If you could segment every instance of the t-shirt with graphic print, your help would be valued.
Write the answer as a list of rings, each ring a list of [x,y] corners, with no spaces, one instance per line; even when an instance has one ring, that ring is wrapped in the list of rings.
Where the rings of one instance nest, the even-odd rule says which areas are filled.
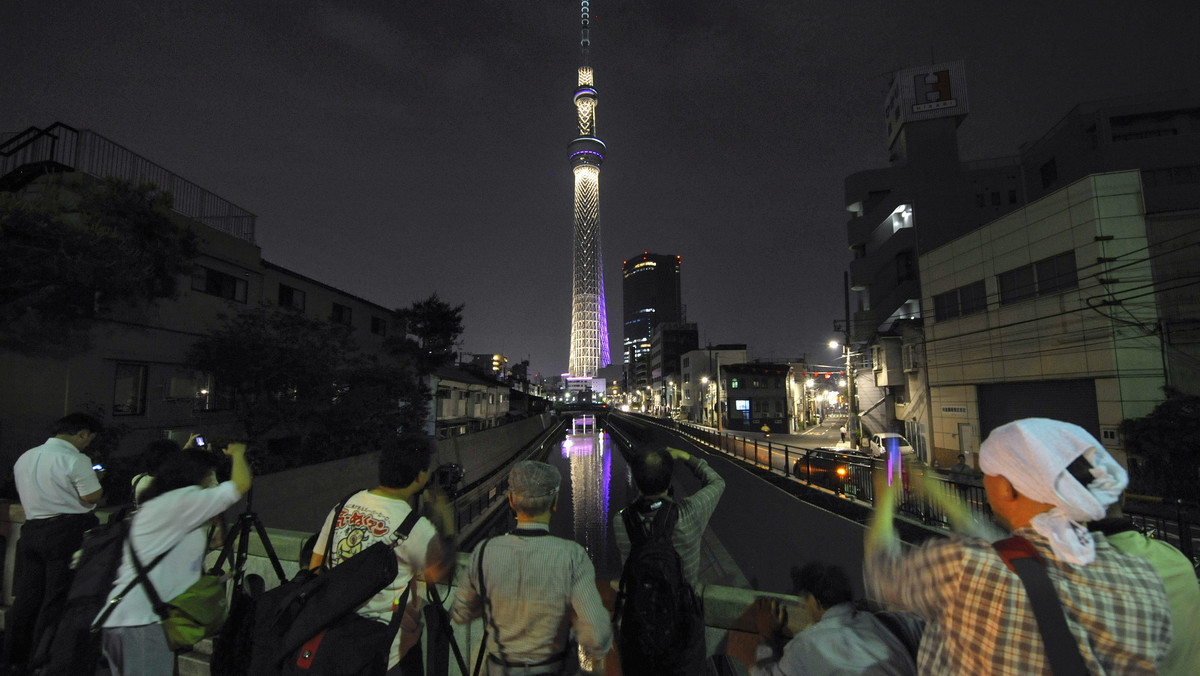
[[[329,565],[335,566],[378,541],[390,539],[392,532],[407,518],[412,508],[405,500],[389,498],[362,491],[348,499],[340,514],[333,536],[333,544]],[[393,603],[402,595],[410,580],[418,578],[410,597],[410,605],[423,596],[424,586],[421,578],[426,567],[426,555],[430,544],[437,536],[436,529],[426,517],[420,517],[408,537],[395,548],[398,561],[398,571],[395,579],[357,610],[359,615],[387,623],[392,617]],[[314,553],[324,554],[331,521],[335,517],[336,505],[326,518],[314,547]],[[399,633],[390,652],[389,668],[398,662]]]

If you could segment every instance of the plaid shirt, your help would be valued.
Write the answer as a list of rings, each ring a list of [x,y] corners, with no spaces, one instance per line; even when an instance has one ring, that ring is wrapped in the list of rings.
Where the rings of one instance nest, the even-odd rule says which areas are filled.
[[[933,674],[1051,674],[1036,621],[1019,577],[1009,570],[988,541],[972,538],[932,539],[902,557],[897,542],[891,551],[880,551],[865,560],[865,577],[869,593],[885,604],[913,610],[928,620],[918,656],[919,672]],[[1172,639],[1169,605],[1160,578],[1144,560],[1116,551],[1100,534],[1096,534],[1096,561],[1084,567],[1057,561],[1046,539],[1028,527],[1014,532],[1031,541],[1045,560],[1047,572],[1057,590],[1070,629],[1091,674],[1154,674]]]

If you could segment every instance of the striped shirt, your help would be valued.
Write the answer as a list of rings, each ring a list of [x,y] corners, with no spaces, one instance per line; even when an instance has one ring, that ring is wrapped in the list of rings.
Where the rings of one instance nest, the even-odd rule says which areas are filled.
[[[495,537],[475,548],[451,609],[453,620],[462,625],[482,615],[484,602],[479,593],[479,554],[483,548],[483,571],[488,601],[486,624],[488,652],[509,663],[537,663],[564,653],[568,644],[568,629],[574,623],[576,640],[590,659],[599,660],[607,654],[612,644],[610,618],[597,590],[594,567],[583,547],[572,541],[548,535],[547,524],[522,523],[519,530],[546,531],[542,536],[510,534]]]
[[[679,516],[671,542],[681,559],[685,578],[694,588],[697,584],[700,565],[702,536],[725,488],[725,481],[706,461],[693,454],[681,462],[701,481],[701,487],[690,496],[676,500],[679,507]],[[614,533],[623,564],[630,552],[631,546],[628,534],[621,519],[614,519]],[[646,521],[653,520],[653,511],[641,517]]]
[[[1020,578],[1009,570],[989,542],[976,538],[956,537],[930,540],[901,557],[898,542],[866,558],[864,575],[869,594],[888,605],[911,610],[928,620],[917,660],[920,673],[945,674],[1051,674],[1036,621]],[[1096,561],[1081,567],[1057,560],[1046,539],[1028,527],[1013,532],[1031,541],[1045,561],[1047,572],[1058,593],[1070,631],[1091,674],[1154,674],[1172,639],[1170,611],[1161,580],[1144,560],[1116,551],[1100,534],[1096,535]]]

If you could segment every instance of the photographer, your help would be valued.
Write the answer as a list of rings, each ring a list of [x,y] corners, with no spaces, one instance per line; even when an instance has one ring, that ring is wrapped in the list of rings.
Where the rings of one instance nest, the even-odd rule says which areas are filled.
[[[72,413],[58,420],[46,442],[23,453],[13,466],[14,479],[26,520],[17,543],[14,585],[16,599],[5,619],[5,656],[0,668],[20,673],[26,668],[32,651],[58,622],[73,575],[70,564],[73,553],[78,549],[86,531],[98,523],[93,511],[103,495],[97,471],[102,471],[84,453],[104,429],[100,420],[88,414]]]
[[[379,461],[379,486],[356,494],[347,499],[340,515],[331,510],[320,531],[309,566],[314,569],[322,566],[331,527],[333,531],[329,567],[334,567],[381,539],[387,537],[406,519],[429,482],[433,446],[430,437],[413,435],[390,440],[381,450]],[[394,607],[411,581],[416,580],[399,632],[389,646],[380,646],[380,663],[386,650],[388,674],[399,674],[401,659],[420,661],[419,639],[422,627],[419,622],[420,599],[424,597],[424,584],[446,581],[452,576],[455,563],[455,524],[449,500],[444,493],[438,492],[432,496],[429,516],[418,519],[409,536],[394,548],[398,563],[397,576],[357,611],[360,616],[385,624],[392,618]]]
[[[252,474],[245,457],[245,443],[231,443],[223,452],[232,459],[230,480],[217,484],[214,459],[211,453],[192,449],[181,451],[165,459],[140,499],[141,506],[132,519],[128,542],[145,568],[162,555],[162,560],[149,571],[147,576],[160,598],[168,601],[188,589],[200,578],[206,545],[203,526],[234,504],[250,489]],[[103,647],[113,676],[140,674],[169,676],[175,669],[174,655],[168,645],[161,622],[143,585],[133,585],[123,598],[108,601],[116,607],[103,623]],[[123,557],[113,589],[116,595],[138,577],[136,567],[127,549]]]

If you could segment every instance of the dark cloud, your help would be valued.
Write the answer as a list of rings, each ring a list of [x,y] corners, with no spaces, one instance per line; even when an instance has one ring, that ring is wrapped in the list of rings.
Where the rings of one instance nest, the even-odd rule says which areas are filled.
[[[573,134],[572,91],[580,57],[577,3],[500,0],[425,2],[45,1],[0,4],[0,129],[15,130],[60,120],[101,133],[259,215],[258,239],[267,258],[385,305],[405,305],[436,291],[449,301],[467,303],[465,349],[531,357],[538,372],[563,370],[568,350],[572,183],[564,149]],[[610,327],[619,346],[621,260],[643,250],[682,254],[684,301],[705,342],[748,342],[756,356],[821,355],[833,321],[842,315],[842,273],[848,261],[841,190],[845,174],[886,163],[881,108],[890,70],[930,60],[965,59],[973,111],[959,132],[965,159],[1012,154],[1082,101],[1190,86],[1200,81],[1192,33],[1200,18],[1195,2],[1034,2],[734,2],[661,0],[593,1],[591,58],[600,94],[597,125],[610,150],[601,181],[601,213]]]

